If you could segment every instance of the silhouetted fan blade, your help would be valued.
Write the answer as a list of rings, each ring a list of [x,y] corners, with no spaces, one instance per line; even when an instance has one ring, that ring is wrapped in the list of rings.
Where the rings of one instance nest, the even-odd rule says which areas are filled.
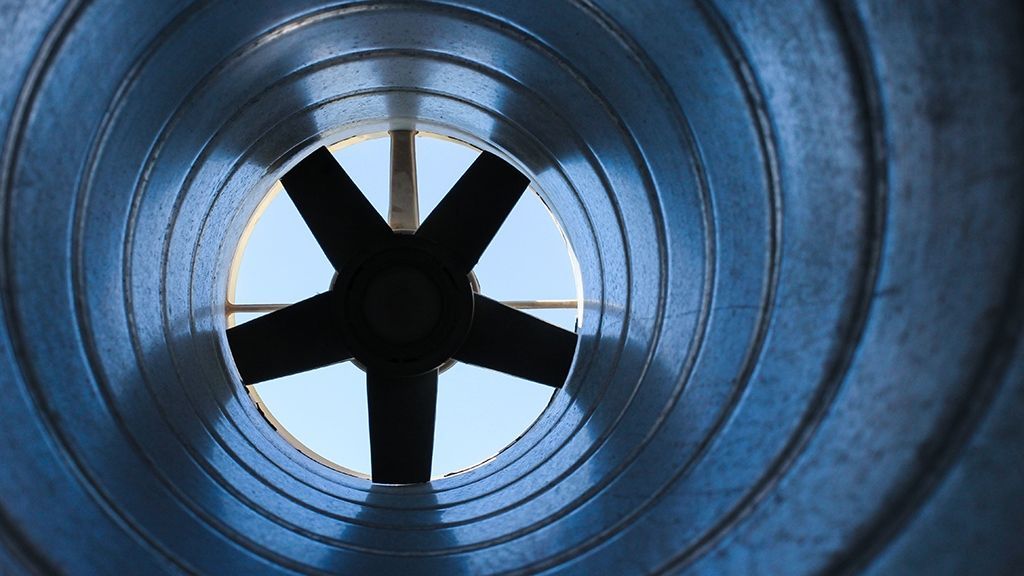
[[[422,224],[416,233],[417,237],[424,237],[444,246],[456,255],[467,274],[471,271],[529,184],[529,180],[514,167],[496,156],[484,151],[468,169]]]
[[[371,454],[372,481],[377,483],[404,484],[426,482],[430,480],[433,446],[438,370],[433,370],[421,376],[392,378],[375,374],[371,371],[367,375],[367,392]]]
[[[354,254],[389,237],[392,233],[390,228],[365,197],[327,148],[321,147],[308,156],[281,178],[282,184],[324,252],[336,270],[340,270]]]
[[[306,371],[350,359],[351,355],[342,341],[331,312],[330,293],[321,294],[229,329],[227,335],[233,357],[244,384],[249,385],[276,378]]]
[[[455,356],[457,360],[527,379],[554,387],[561,387],[564,383],[573,360],[577,339],[576,334],[520,311],[513,309],[476,293],[473,323],[466,341]]]

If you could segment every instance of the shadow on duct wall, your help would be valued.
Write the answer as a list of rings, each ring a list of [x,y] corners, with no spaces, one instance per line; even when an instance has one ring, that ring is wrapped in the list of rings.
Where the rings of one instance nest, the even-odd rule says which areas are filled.
[[[1010,0],[974,4],[798,1],[772,6],[746,2],[439,1],[407,2],[78,2],[0,0],[0,132],[5,140],[0,165],[0,386],[0,558],[5,572],[132,573],[744,573],[1010,574],[1024,572],[1024,420],[1024,355],[1021,348],[1024,151],[1024,8]],[[298,456],[254,411],[225,359],[222,305],[230,256],[261,191],[314,145],[377,129],[412,126],[452,135],[517,159],[563,223],[579,258],[589,302],[571,380],[534,427],[494,461],[468,473],[413,487],[383,487],[337,473]]]

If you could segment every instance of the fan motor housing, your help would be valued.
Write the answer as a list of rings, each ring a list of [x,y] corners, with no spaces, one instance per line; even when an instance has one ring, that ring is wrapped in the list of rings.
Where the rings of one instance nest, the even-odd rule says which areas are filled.
[[[440,246],[408,234],[395,234],[383,245],[367,252],[341,271],[332,288],[335,313],[339,321],[351,328],[344,331],[346,341],[357,362],[368,369],[394,376],[413,376],[439,367],[453,356],[467,336],[473,317],[473,291],[469,278]]]

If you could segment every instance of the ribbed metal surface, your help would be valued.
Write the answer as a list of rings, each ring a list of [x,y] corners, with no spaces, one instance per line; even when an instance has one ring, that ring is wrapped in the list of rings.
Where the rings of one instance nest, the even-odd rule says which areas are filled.
[[[0,558],[6,572],[458,574],[558,572],[585,574],[1019,573],[1024,570],[1024,355],[1021,348],[1024,100],[1024,18],[1017,2],[785,2],[500,2],[102,1],[90,3],[0,0],[0,132],[5,140],[0,168],[2,320],[0,338]],[[586,304],[577,361],[566,388],[524,438],[484,467],[418,487],[381,487],[315,464],[282,440],[248,401],[226,356],[224,302],[233,250],[263,191],[312,147],[370,131],[412,128],[453,135],[516,160],[559,216],[580,261]]]

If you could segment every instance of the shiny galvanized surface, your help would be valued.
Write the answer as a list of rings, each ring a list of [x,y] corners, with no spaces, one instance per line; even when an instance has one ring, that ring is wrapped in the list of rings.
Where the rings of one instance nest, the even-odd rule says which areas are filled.
[[[950,2],[479,1],[417,2],[227,1],[75,2],[0,0],[0,135],[2,331],[0,335],[0,559],[6,572],[455,574],[559,572],[585,574],[1020,573],[1024,568],[1024,364],[1021,343],[1024,124],[1022,7],[1014,1]],[[262,191],[314,146],[388,128],[449,134],[515,159],[559,217],[579,258],[586,300],[578,358],[566,387],[525,437],[486,466],[420,487],[380,487],[305,459],[273,431],[247,398],[225,351],[225,299],[230,258]]]

